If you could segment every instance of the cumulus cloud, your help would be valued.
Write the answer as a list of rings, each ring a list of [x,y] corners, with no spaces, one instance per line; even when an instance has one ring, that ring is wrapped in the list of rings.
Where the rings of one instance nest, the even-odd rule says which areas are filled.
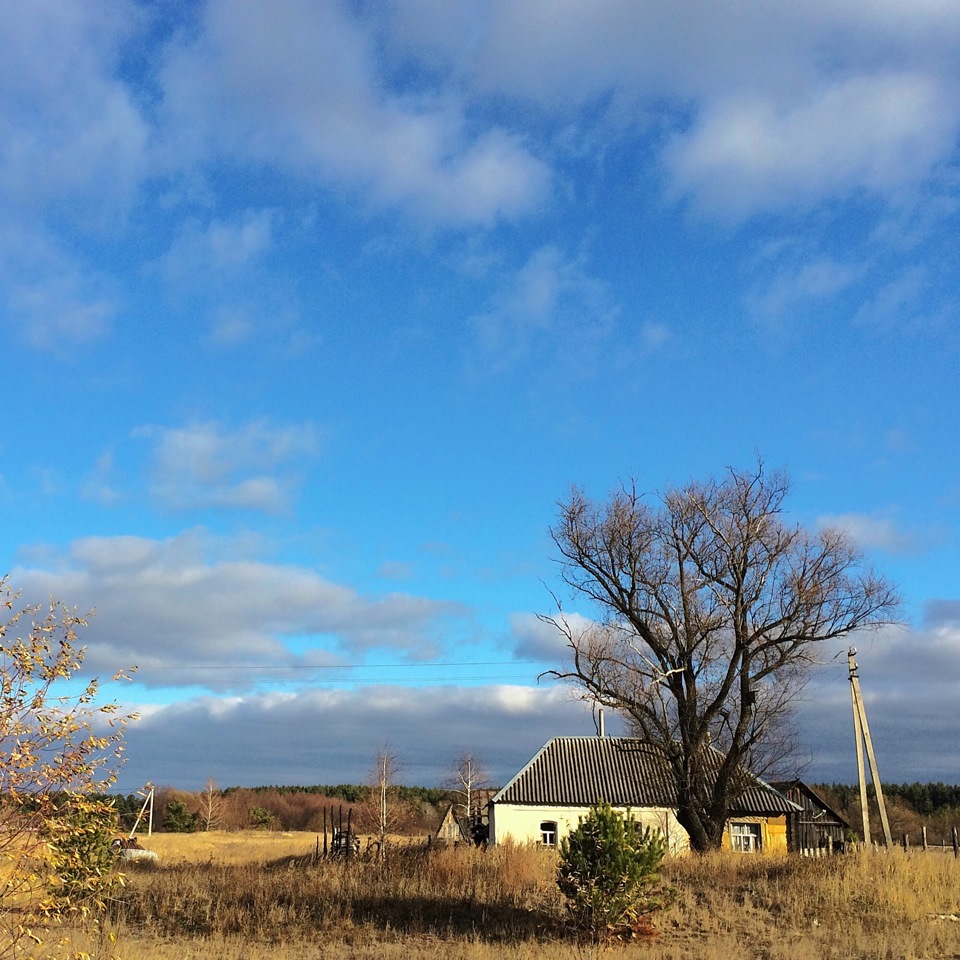
[[[744,92],[736,97],[707,104],[699,113],[691,128],[675,136],[664,157],[677,195],[692,194],[708,209],[739,215],[812,203],[864,189],[889,196],[905,185],[914,185],[951,151],[960,118],[949,89],[932,78],[912,73],[903,75],[858,76],[809,93],[807,101],[793,98],[785,104]]]
[[[51,0],[32,3],[12,3],[0,5],[0,33],[4,38],[4,55],[0,69],[0,98],[5,105],[0,118],[0,190],[5,210],[37,214],[56,202],[59,216],[74,217],[76,226],[104,225],[129,205],[147,169],[148,126],[130,88],[115,74],[119,51],[141,25],[137,6],[124,0],[97,0],[68,7]]]
[[[960,78],[954,51],[960,32],[960,13],[948,3],[908,4],[895,0],[865,8],[852,2],[752,2],[712,6],[692,0],[659,0],[641,5],[624,0],[598,5],[580,0],[559,6],[546,0],[453,5],[430,0],[393,3],[394,41],[412,56],[444,68],[481,93],[528,99],[567,121],[572,109],[609,104],[600,121],[621,131],[629,126],[655,130],[672,195],[724,216],[745,217],[757,212],[818,205],[825,199],[868,191],[889,199],[933,174],[952,155],[960,124],[957,94]],[[583,138],[589,125],[586,110],[575,121]],[[878,51],[884,51],[885,68],[879,68]]]
[[[254,421],[232,431],[217,422],[207,422],[179,428],[153,426],[139,428],[134,435],[154,440],[151,493],[165,507],[180,510],[209,507],[273,512],[283,512],[289,507],[297,483],[294,475],[287,473],[277,475],[274,471],[300,459],[318,455],[320,444],[318,432],[314,425],[275,426],[262,421]]]
[[[148,780],[199,790],[210,775],[223,785],[302,784],[361,781],[377,749],[388,739],[401,758],[404,783],[432,785],[442,782],[452,758],[466,745],[481,754],[496,783],[503,785],[551,736],[595,734],[590,706],[575,699],[568,688],[552,684],[543,686],[423,687],[371,686],[359,691],[318,686],[293,692],[256,694],[227,698],[200,698],[169,705],[129,703],[145,716],[129,733],[129,762],[122,775],[121,789],[134,790]],[[960,636],[956,601],[943,601],[938,627],[920,630],[895,628],[851,638],[857,644],[860,679],[882,778],[894,782],[954,780],[955,728],[945,706],[960,697]],[[798,774],[811,781],[855,783],[857,775],[845,645],[819,651],[823,664],[808,686],[795,718],[802,750],[796,756]],[[620,717],[607,713],[608,736],[626,732]]]
[[[398,207],[419,219],[450,224],[489,224],[531,212],[545,199],[550,189],[550,172],[516,133],[500,127],[473,128],[452,94],[408,96],[390,94],[379,70],[375,33],[336,3],[281,0],[267,9],[234,0],[215,0],[206,5],[198,29],[170,51],[163,77],[166,128],[171,159],[186,154],[201,159],[224,152],[280,167],[308,178],[363,192],[379,204]]]
[[[84,612],[95,607],[96,616],[89,634],[86,670],[95,674],[111,674],[121,666],[138,665],[138,681],[149,686],[199,685],[214,689],[244,688],[264,676],[293,676],[269,672],[276,668],[335,663],[345,654],[360,659],[372,650],[388,650],[410,661],[435,656],[443,644],[442,628],[465,617],[467,611],[459,604],[399,592],[367,596],[301,567],[266,563],[253,559],[216,559],[226,548],[198,529],[162,541],[132,536],[84,538],[73,542],[65,553],[44,552],[34,566],[20,565],[10,577],[31,598],[58,597]]]

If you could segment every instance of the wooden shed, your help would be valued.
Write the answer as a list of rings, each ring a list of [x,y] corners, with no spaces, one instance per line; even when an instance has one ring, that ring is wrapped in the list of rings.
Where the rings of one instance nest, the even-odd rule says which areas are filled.
[[[802,809],[787,815],[787,841],[789,851],[808,856],[820,856],[832,852],[843,852],[850,825],[844,816],[835,810],[812,788],[799,779],[772,784],[773,786]]]

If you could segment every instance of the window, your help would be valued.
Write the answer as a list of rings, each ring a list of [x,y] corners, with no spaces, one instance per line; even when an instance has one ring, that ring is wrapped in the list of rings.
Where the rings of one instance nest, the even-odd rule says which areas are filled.
[[[548,846],[557,846],[557,823],[553,821],[543,821],[540,824],[541,844]]]
[[[731,847],[734,851],[745,852],[755,852],[761,850],[761,825],[757,823],[739,823],[735,822],[730,824]]]

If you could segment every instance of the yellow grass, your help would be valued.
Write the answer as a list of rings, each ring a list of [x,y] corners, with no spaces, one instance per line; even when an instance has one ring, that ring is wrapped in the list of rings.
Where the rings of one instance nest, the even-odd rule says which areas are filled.
[[[314,850],[316,835],[292,832],[258,831],[249,830],[240,832],[224,832],[214,831],[194,834],[164,833],[138,837],[141,845],[157,853],[163,866],[170,866],[189,863],[195,864],[213,861],[220,864],[261,864],[292,855],[303,855]]]
[[[543,960],[579,956],[565,930],[551,852],[529,847],[502,847],[483,853],[472,849],[394,850],[387,863],[309,864],[315,834],[248,833],[157,836],[142,841],[162,856],[159,869],[129,871],[127,890],[110,921],[119,939],[115,947],[81,939],[75,941],[98,957],[118,956],[124,960],[284,960],[392,958],[412,960],[441,957],[453,960]],[[938,853],[882,851],[818,860],[725,854],[677,859],[667,865],[668,882],[676,889],[675,904],[655,918],[658,937],[617,949],[618,956],[651,960],[803,960],[816,957],[928,960],[960,957],[960,862]]]

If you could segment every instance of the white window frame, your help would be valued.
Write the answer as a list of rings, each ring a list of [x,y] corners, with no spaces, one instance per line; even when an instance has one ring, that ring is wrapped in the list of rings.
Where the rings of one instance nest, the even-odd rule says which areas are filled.
[[[558,825],[556,821],[545,820],[540,822],[540,841],[543,846],[558,846]]]
[[[729,826],[731,849],[737,852],[752,853],[759,852],[762,848],[762,825],[757,822],[731,822]]]

